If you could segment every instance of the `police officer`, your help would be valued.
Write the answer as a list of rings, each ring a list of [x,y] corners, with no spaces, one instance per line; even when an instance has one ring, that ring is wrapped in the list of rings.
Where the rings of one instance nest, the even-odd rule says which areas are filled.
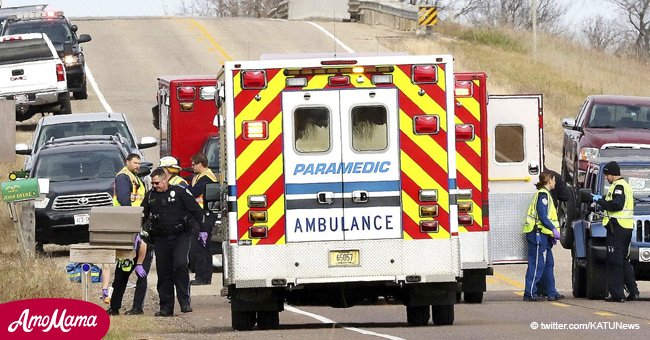
[[[176,290],[177,298],[183,313],[192,312],[189,288],[188,256],[190,243],[190,232],[195,225],[203,226],[204,213],[187,189],[167,184],[166,175],[163,169],[157,168],[151,173],[153,189],[147,192],[143,201],[143,211],[145,218],[148,218],[151,225],[150,235],[153,239],[158,279],[157,289],[160,297],[160,311],[154,314],[158,316],[173,316],[174,310],[174,286]]]
[[[554,260],[552,252],[552,247],[556,240],[560,238],[558,216],[550,192],[555,186],[555,179],[551,173],[545,171],[540,174],[539,181],[536,185],[537,191],[528,209],[526,221],[522,232],[526,234],[528,246],[528,266],[526,274],[525,292],[523,297],[523,301],[555,301],[564,297],[555,289],[554,268]],[[537,286],[540,282],[545,289],[547,297],[540,296]]]
[[[212,257],[210,241],[214,220],[208,217],[208,225],[204,227],[206,231],[195,230],[192,236],[190,252],[195,271],[195,280],[190,281],[191,285],[206,285],[211,284],[212,270]],[[198,153],[191,158],[193,170],[195,173],[190,190],[199,205],[203,208],[204,204],[203,199],[203,193],[206,184],[211,183],[215,183],[217,180],[215,175],[208,166],[208,161],[206,155],[202,153]]]
[[[167,182],[171,185],[176,185],[180,186],[184,188],[188,188],[189,186],[188,182],[183,178],[179,175],[181,168],[178,163],[175,157],[169,156],[165,156],[160,159],[160,165],[165,171],[167,175]]]
[[[602,222],[607,231],[606,237],[607,255],[607,279],[609,295],[605,300],[611,302],[623,302],[638,299],[639,292],[634,277],[634,272],[627,256],[631,239],[634,222],[634,212],[633,193],[630,186],[621,175],[619,164],[613,160],[604,166],[603,171],[610,186],[605,199],[600,195],[593,195],[593,200],[605,210],[605,216]],[[624,283],[630,292],[627,299],[624,294]]]

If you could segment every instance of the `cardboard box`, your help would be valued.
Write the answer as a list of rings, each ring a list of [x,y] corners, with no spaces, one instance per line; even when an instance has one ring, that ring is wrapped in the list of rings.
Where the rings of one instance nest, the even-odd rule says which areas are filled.
[[[90,236],[89,240],[91,245],[132,245],[136,233],[140,232],[141,228],[142,215],[143,207],[120,206],[115,207],[91,207],[89,228]]]

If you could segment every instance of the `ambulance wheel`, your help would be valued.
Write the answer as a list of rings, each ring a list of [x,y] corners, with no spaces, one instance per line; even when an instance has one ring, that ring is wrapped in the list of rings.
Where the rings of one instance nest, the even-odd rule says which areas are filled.
[[[584,298],[586,295],[586,273],[585,268],[578,265],[578,261],[577,257],[573,256],[572,259],[572,293],[574,297],[579,298]]]
[[[596,261],[596,251],[593,244],[594,240],[589,240],[588,244],[587,253],[586,283],[586,295],[588,299],[604,299],[607,295],[607,284],[606,269],[604,265]]]
[[[279,311],[262,311],[257,313],[257,322],[259,329],[264,330],[275,329],[279,328]]]
[[[570,192],[568,200],[565,202],[559,202],[558,212],[560,228],[560,243],[564,249],[571,249],[574,241],[574,236],[573,232],[572,223],[577,217],[576,195],[572,187],[569,187]]]
[[[464,298],[466,303],[482,303],[483,297],[483,292],[464,292]]]
[[[454,307],[453,303],[448,305],[431,305],[431,312],[432,316],[433,324],[437,326],[448,325],[452,325],[454,322]],[[467,292],[465,296],[467,302]]]
[[[424,326],[428,324],[430,317],[429,306],[406,306],[407,316],[407,323],[411,326]]]
[[[231,310],[231,319],[232,317],[231,324],[233,329],[240,331],[244,331],[251,330],[254,326],[256,322],[256,312],[252,311],[235,311]]]

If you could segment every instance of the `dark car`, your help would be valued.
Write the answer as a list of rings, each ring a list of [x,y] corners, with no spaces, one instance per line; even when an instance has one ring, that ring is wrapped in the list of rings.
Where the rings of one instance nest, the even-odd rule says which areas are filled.
[[[80,44],[91,41],[91,36],[87,34],[83,34],[77,36],[78,27],[70,23],[68,19],[59,11],[53,12],[39,11],[34,13],[17,14],[6,18],[0,35],[4,36],[8,35],[30,33],[44,33],[48,35],[65,66],[68,90],[72,92],[75,99],[86,99],[88,95],[87,92],[87,83],[85,71],[85,59],[83,50]]]
[[[34,165],[30,173],[30,178],[49,179],[49,191],[43,199],[36,200],[35,205],[36,220],[35,235],[36,241],[39,246],[50,243],[63,245],[89,241],[88,229],[90,208],[96,206],[113,206],[113,187],[115,175],[124,165],[128,150],[115,136],[82,136],[56,139],[46,142],[34,156]]]
[[[562,153],[562,176],[568,185],[579,187],[583,182],[588,162],[596,158],[602,149],[629,149],[650,148],[650,97],[615,96],[607,95],[594,95],[588,97],[583,104],[576,118],[566,118],[561,122],[564,129],[564,139]]]

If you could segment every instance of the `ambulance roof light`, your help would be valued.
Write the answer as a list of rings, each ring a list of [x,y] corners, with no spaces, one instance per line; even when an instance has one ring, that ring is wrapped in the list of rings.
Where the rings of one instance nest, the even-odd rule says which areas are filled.
[[[437,82],[437,65],[414,65],[412,68],[412,82],[415,84],[432,84]]]
[[[267,84],[266,71],[264,70],[245,70],[241,72],[242,74],[241,80],[243,89],[262,89],[266,88]]]

